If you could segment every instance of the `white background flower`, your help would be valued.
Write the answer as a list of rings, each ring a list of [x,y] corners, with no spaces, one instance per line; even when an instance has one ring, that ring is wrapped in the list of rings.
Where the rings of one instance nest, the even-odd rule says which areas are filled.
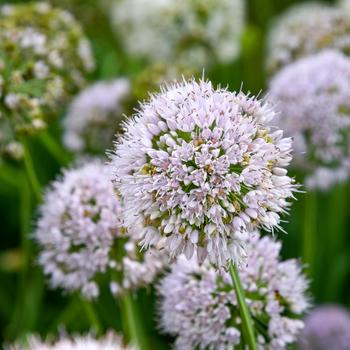
[[[319,188],[326,189],[337,182],[343,182],[349,177],[350,169],[350,59],[340,52],[327,50],[319,54],[302,59],[284,68],[271,80],[268,94],[270,99],[277,104],[281,112],[276,122],[286,133],[294,138],[295,165],[305,170],[309,174],[305,184],[311,188]]]
[[[316,2],[298,4],[292,7],[279,17],[274,25],[270,29],[268,40],[268,55],[266,63],[269,70],[274,73],[287,64],[293,62],[299,58],[318,53],[325,49],[336,49],[341,51],[348,52],[350,48],[350,20],[345,11],[340,10],[339,8]]]
[[[122,41],[127,52],[134,55],[143,56],[155,61],[160,60],[171,61],[178,60],[184,63],[199,66],[207,65],[216,59],[222,62],[230,61],[236,57],[239,51],[239,42],[243,27],[244,17],[244,2],[240,0],[209,0],[203,1],[199,0],[155,0],[151,1],[143,0],[123,0],[113,2],[111,13],[111,21]]]

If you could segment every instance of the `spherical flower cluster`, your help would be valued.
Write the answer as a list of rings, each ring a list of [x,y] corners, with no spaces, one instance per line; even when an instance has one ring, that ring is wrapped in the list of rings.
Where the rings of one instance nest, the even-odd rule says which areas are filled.
[[[171,271],[161,282],[158,289],[161,299],[159,313],[162,330],[176,337],[175,349],[183,350],[200,349],[212,349],[230,350],[243,344],[242,335],[242,326],[235,293],[230,276],[227,272],[218,272],[209,264],[198,265],[195,261],[189,261],[181,257],[172,267]],[[306,294],[308,283],[302,273],[301,268],[296,260],[279,261],[279,256],[281,244],[268,237],[259,238],[257,234],[250,238],[247,244],[249,253],[246,266],[242,267],[240,274],[242,284],[246,297],[246,302],[251,311],[253,324],[257,337],[258,349],[279,350],[286,349],[287,345],[295,342],[300,331],[303,327],[303,323],[300,319],[302,314],[309,306]]]
[[[82,91],[72,102],[64,121],[64,143],[70,149],[77,152],[87,151],[96,152],[100,152],[111,146],[113,138],[123,117],[126,102],[130,95],[130,85],[128,80],[120,78],[113,81],[104,81],[98,82]]]
[[[272,73],[276,72],[282,67],[300,58],[314,54],[328,48],[336,49],[350,54],[350,21],[345,12],[335,7],[328,6],[324,4],[312,3],[297,5],[289,10],[283,15],[279,19],[271,29],[268,40],[268,51],[267,64],[268,70]]]
[[[135,349],[124,345],[120,337],[114,333],[110,332],[105,336],[101,338],[97,339],[91,335],[68,337],[62,337],[55,342],[45,341],[47,342],[42,341],[39,337],[31,336],[25,343],[19,342],[15,344],[8,347],[8,350],[131,350]]]
[[[240,0],[180,0],[176,1],[170,0],[156,0],[152,1],[142,0],[123,0],[114,2],[111,20],[122,40],[126,51],[131,55],[142,56],[154,61],[176,61],[195,66],[204,66],[216,61],[227,62],[235,58],[239,51],[239,42],[243,27],[244,17],[244,2]]]
[[[293,136],[296,164],[309,172],[306,184],[309,187],[327,188],[336,182],[343,181],[349,177],[350,169],[350,59],[340,52],[328,50],[319,54],[302,59],[282,69],[270,82],[269,95],[272,101],[277,103],[281,113],[276,122],[289,136]]]
[[[83,34],[81,27],[69,13],[60,9],[52,8],[49,4],[40,2],[16,5],[5,5],[0,8],[0,98],[2,102],[1,117],[6,120],[7,130],[5,135],[0,134],[0,153],[11,153],[11,143],[19,133],[32,133],[45,127],[45,121],[49,116],[57,114],[57,109],[84,84],[86,73],[90,71],[94,65],[91,54],[89,43]]]
[[[300,338],[299,349],[302,350],[309,350],[313,349],[322,350],[334,349],[339,350],[345,350],[349,349],[350,339],[350,313],[342,307],[334,305],[325,305],[316,308],[305,318],[305,328]]]
[[[93,161],[78,168],[65,171],[61,179],[54,182],[47,192],[41,210],[41,216],[38,222],[35,237],[41,248],[39,262],[43,269],[45,274],[50,276],[50,283],[52,287],[61,287],[68,291],[80,291],[86,298],[93,298],[98,296],[99,290],[96,280],[98,274],[104,273],[109,275],[111,291],[115,294],[122,292],[124,289],[135,288],[151,282],[159,270],[163,267],[164,259],[159,252],[148,251],[146,255],[138,251],[137,246],[133,238],[124,232],[122,225],[120,202],[114,192],[107,166],[97,161]]]
[[[229,259],[239,262],[243,254],[241,240],[255,227],[262,227],[270,231],[279,226],[280,216],[288,207],[287,199],[291,197],[296,187],[285,168],[291,160],[291,139],[283,138],[281,129],[271,130],[266,125],[275,115],[269,104],[240,93],[236,94],[222,89],[215,90],[209,82],[192,80],[168,87],[159,94],[154,95],[149,102],[141,105],[139,113],[125,125],[125,133],[120,139],[112,156],[111,166],[116,187],[123,197],[126,226],[142,225],[143,246],[157,245],[165,247],[173,257],[184,251],[189,259],[196,249],[198,258],[203,261],[207,255],[212,262],[224,266]]]

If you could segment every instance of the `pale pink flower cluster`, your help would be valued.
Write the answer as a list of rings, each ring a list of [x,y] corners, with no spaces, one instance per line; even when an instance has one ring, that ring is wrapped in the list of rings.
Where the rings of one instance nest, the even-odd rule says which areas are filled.
[[[91,151],[102,151],[112,146],[112,141],[125,112],[125,100],[130,97],[131,91],[130,85],[127,79],[120,78],[112,81],[100,81],[87,88],[75,97],[70,106],[63,123],[65,132],[63,138],[66,147],[76,152]]]
[[[99,294],[99,288],[95,280],[96,274],[107,273],[110,277],[110,285],[112,293],[117,294],[126,289],[136,288],[151,282],[162,267],[165,261],[159,252],[150,251],[145,254],[139,253],[135,239],[124,232],[122,226],[121,207],[110,180],[108,168],[99,161],[93,161],[76,168],[66,170],[61,179],[55,181],[47,191],[40,212],[40,218],[38,222],[35,237],[41,249],[39,257],[39,264],[43,267],[44,273],[50,277],[50,283],[53,288],[60,287],[68,291],[80,291],[86,298],[96,298]]]
[[[161,282],[158,289],[161,299],[159,312],[160,322],[163,331],[176,337],[175,348],[179,350],[206,349],[230,350],[239,344],[244,344],[242,337],[242,326],[235,293],[230,276],[227,272],[219,272],[207,262],[200,266],[193,260],[189,261],[181,256],[172,267],[171,271]],[[258,234],[252,235],[247,244],[248,259],[245,266],[241,268],[240,273],[241,282],[246,296],[246,301],[251,311],[259,349],[278,350],[286,349],[288,345],[296,341],[298,335],[303,327],[303,322],[300,318],[309,305],[306,291],[308,284],[302,272],[302,268],[296,260],[280,261],[281,244],[268,237],[259,238]]]
[[[246,237],[255,227],[262,227],[270,231],[279,227],[281,214],[288,209],[288,200],[297,188],[285,169],[291,159],[291,139],[283,137],[282,130],[266,127],[276,114],[268,103],[240,93],[236,94],[223,89],[215,90],[209,82],[184,81],[180,84],[171,85],[142,105],[139,113],[125,125],[125,133],[118,141],[110,165],[114,174],[115,185],[123,198],[126,227],[142,226],[143,246],[157,245],[164,247],[174,257],[183,252],[189,259],[196,250],[198,258],[201,262],[207,257],[217,265],[225,265],[228,259],[239,263],[244,254],[242,238]]]
[[[306,185],[310,188],[316,188],[327,189],[336,183],[343,182],[349,178],[350,170],[350,59],[340,52],[332,50],[326,50],[319,54],[302,59],[284,68],[271,80],[269,90],[269,98],[278,105],[281,113],[276,120],[277,125],[283,129],[287,135],[293,137],[293,146],[295,154],[294,164],[307,172]]]

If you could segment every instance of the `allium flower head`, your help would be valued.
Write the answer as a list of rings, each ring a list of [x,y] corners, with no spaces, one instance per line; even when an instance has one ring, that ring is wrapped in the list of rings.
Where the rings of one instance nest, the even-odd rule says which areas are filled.
[[[38,222],[35,236],[41,248],[39,263],[43,267],[44,273],[50,277],[50,283],[52,287],[61,287],[68,291],[79,291],[87,298],[98,297],[99,289],[96,280],[97,275],[103,273],[109,273],[111,291],[115,294],[119,293],[126,289],[135,288],[151,282],[163,265],[164,260],[159,252],[150,251],[145,254],[139,252],[137,246],[132,237],[128,236],[122,228],[122,223],[120,203],[114,192],[107,167],[96,160],[77,168],[64,171],[62,178],[54,182],[47,192],[41,210],[41,216]]]
[[[323,4],[311,2],[294,6],[279,18],[273,27],[272,26],[268,40],[268,49],[267,66],[270,72],[276,72],[282,67],[300,58],[318,53],[325,49],[336,49],[350,54],[350,20],[345,12],[337,8]]]
[[[225,272],[220,273],[208,263],[199,266],[195,261],[189,261],[181,257],[172,267],[171,272],[160,283],[158,291],[161,298],[159,313],[162,330],[176,337],[175,348],[180,350],[205,349],[231,350],[234,346],[242,345],[242,326],[235,293],[230,276]],[[250,238],[247,244],[248,252],[247,264],[240,271],[241,282],[246,295],[246,301],[251,311],[253,324],[257,337],[258,349],[275,350],[286,349],[287,345],[296,341],[298,334],[303,327],[303,323],[300,319],[302,314],[308,307],[308,300],[306,296],[307,283],[300,266],[296,260],[279,261],[279,256],[281,244],[268,237],[260,238],[256,235]]]
[[[240,239],[255,227],[262,227],[270,231],[279,226],[280,216],[288,206],[287,199],[293,195],[294,185],[285,168],[290,163],[291,139],[283,138],[281,130],[270,130],[266,125],[275,115],[269,104],[240,93],[236,94],[223,89],[215,90],[209,82],[185,82],[167,87],[159,94],[154,95],[149,102],[143,104],[138,114],[125,124],[125,133],[116,145],[115,153],[112,157],[111,165],[116,186],[124,201],[125,223],[128,228],[137,224],[142,226],[143,246],[162,244],[174,257],[184,251],[189,259],[196,249],[201,261],[208,255],[212,262],[219,265],[225,265],[228,259],[239,261],[243,254]]]
[[[113,6],[111,20],[121,38],[127,52],[131,55],[142,56],[154,61],[177,61],[198,67],[212,63],[216,61],[225,62],[230,61],[238,56],[239,48],[239,42],[243,27],[244,17],[244,2],[240,0],[155,0],[151,1],[145,0],[123,0],[115,1]]]
[[[44,128],[48,117],[57,114],[57,109],[85,83],[85,74],[94,67],[89,44],[82,31],[81,27],[69,13],[59,9],[53,8],[47,3],[38,2],[18,5],[5,5],[0,7],[0,98],[2,102],[1,116],[8,130],[5,135],[0,135],[0,153],[8,153],[8,144],[20,133],[31,133]]]
[[[120,337],[113,333],[108,333],[107,335],[101,338],[97,339],[91,335],[68,337],[62,337],[55,342],[43,341],[39,338],[35,336],[31,336],[26,343],[19,342],[9,347],[8,350],[135,350],[134,348],[128,347],[124,345]]]
[[[311,350],[315,349],[320,350],[326,350],[330,349],[339,350],[348,350],[350,342],[350,314],[347,310],[340,306],[332,305],[326,305],[315,308],[305,319],[305,328],[300,338],[299,347],[300,350]]]
[[[122,119],[127,99],[130,98],[130,85],[128,80],[120,78],[110,82],[104,81],[98,82],[82,91],[72,102],[64,121],[64,142],[67,147],[74,151],[83,151],[100,152],[111,146],[114,135],[118,128],[118,126]]]
[[[336,182],[344,181],[349,177],[350,169],[350,59],[340,52],[328,50],[319,54],[302,59],[282,69],[270,82],[269,96],[278,106],[281,112],[280,116],[276,121],[278,125],[294,138],[295,164],[306,170],[308,174],[306,185],[311,188],[316,187],[326,189]]]

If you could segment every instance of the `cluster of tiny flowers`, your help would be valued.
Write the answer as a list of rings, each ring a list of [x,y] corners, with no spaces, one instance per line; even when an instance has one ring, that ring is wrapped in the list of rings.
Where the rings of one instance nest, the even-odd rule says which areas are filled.
[[[192,80],[168,87],[159,94],[154,95],[149,102],[142,104],[139,113],[125,124],[125,132],[118,142],[110,164],[115,184],[124,201],[123,209],[126,227],[132,227],[137,224],[144,228],[141,233],[143,246],[155,245],[166,248],[172,257],[184,252],[189,259],[196,250],[199,261],[208,257],[215,265],[224,265],[230,259],[239,263],[244,253],[242,240],[256,227],[262,227],[270,231],[279,226],[281,213],[286,211],[296,186],[285,170],[291,159],[291,139],[283,137],[282,130],[271,131],[266,125],[275,115],[269,104],[240,93],[236,94],[223,89],[214,90],[210,82]]]
[[[301,59],[281,70],[270,82],[269,95],[270,99],[276,103],[282,112],[276,121],[279,126],[284,129],[286,133],[294,138],[295,164],[309,172],[306,186],[327,189],[336,182],[345,181],[350,174],[350,59],[340,52],[327,50],[316,55]]]
[[[243,27],[244,19],[244,2],[240,0],[180,0],[176,1],[170,0],[123,0],[114,2],[111,20],[121,38],[128,53],[132,55],[142,56],[154,61],[165,61],[172,60],[196,66],[205,66],[216,61],[225,62],[230,61],[238,55],[239,49],[239,42]]]
[[[135,349],[124,345],[121,338],[117,335],[111,332],[105,336],[97,339],[91,335],[69,337],[65,336],[54,342],[48,341],[43,341],[38,337],[32,336],[25,342],[19,342],[4,349],[11,350],[135,350]]]
[[[123,117],[126,101],[130,96],[130,85],[127,79],[120,78],[113,81],[104,81],[98,82],[82,91],[72,102],[64,121],[64,143],[68,149],[78,152],[87,151],[100,152],[111,146],[113,138]]]
[[[1,123],[6,124],[5,129],[2,124],[0,139],[0,153],[18,156],[15,139],[18,133],[32,133],[45,127],[48,116],[55,115],[61,103],[66,101],[73,94],[85,83],[85,74],[94,67],[88,40],[84,37],[81,27],[68,12],[54,8],[46,3],[39,2],[19,5],[5,5],[0,8],[0,98],[2,102]]]
[[[162,330],[176,337],[175,348],[181,350],[202,349],[211,349],[230,350],[234,347],[244,344],[242,337],[242,326],[235,293],[230,276],[227,272],[218,272],[214,267],[207,263],[199,265],[194,261],[189,261],[181,257],[172,267],[171,271],[161,282],[158,289],[161,299],[159,313]],[[258,349],[280,350],[285,349],[287,345],[296,341],[299,333],[303,327],[303,323],[300,319],[302,314],[309,306],[306,294],[308,283],[302,273],[301,268],[296,260],[279,261],[279,256],[281,244],[268,237],[261,238],[256,234],[247,241],[248,253],[247,264],[240,270],[240,277],[246,297],[246,302],[250,309],[257,338]]]
[[[115,294],[120,293],[125,289],[134,288],[150,283],[163,266],[163,261],[160,257],[162,253],[150,251],[145,254],[139,252],[137,246],[132,237],[126,234],[122,228],[121,207],[110,180],[108,168],[99,161],[93,161],[78,168],[65,171],[61,179],[54,182],[47,192],[41,210],[41,216],[38,222],[35,236],[41,248],[39,262],[43,269],[45,274],[50,276],[50,283],[53,288],[59,287],[72,292],[78,290],[87,298],[96,298],[99,294],[99,290],[96,280],[97,274],[104,273],[109,274],[111,291]]]
[[[324,49],[330,48],[340,50],[348,54],[350,53],[350,20],[346,13],[337,8],[317,3],[308,3],[306,4],[296,5],[279,18],[275,25],[271,28],[268,40],[268,51],[267,66],[270,73],[274,73],[284,66],[302,57],[308,56],[319,52]]]
[[[315,308],[306,318],[304,330],[300,338],[299,347],[300,350],[309,350],[313,349],[322,350],[334,349],[339,350],[348,350],[350,343],[350,313],[342,307],[334,305],[326,305]]]

